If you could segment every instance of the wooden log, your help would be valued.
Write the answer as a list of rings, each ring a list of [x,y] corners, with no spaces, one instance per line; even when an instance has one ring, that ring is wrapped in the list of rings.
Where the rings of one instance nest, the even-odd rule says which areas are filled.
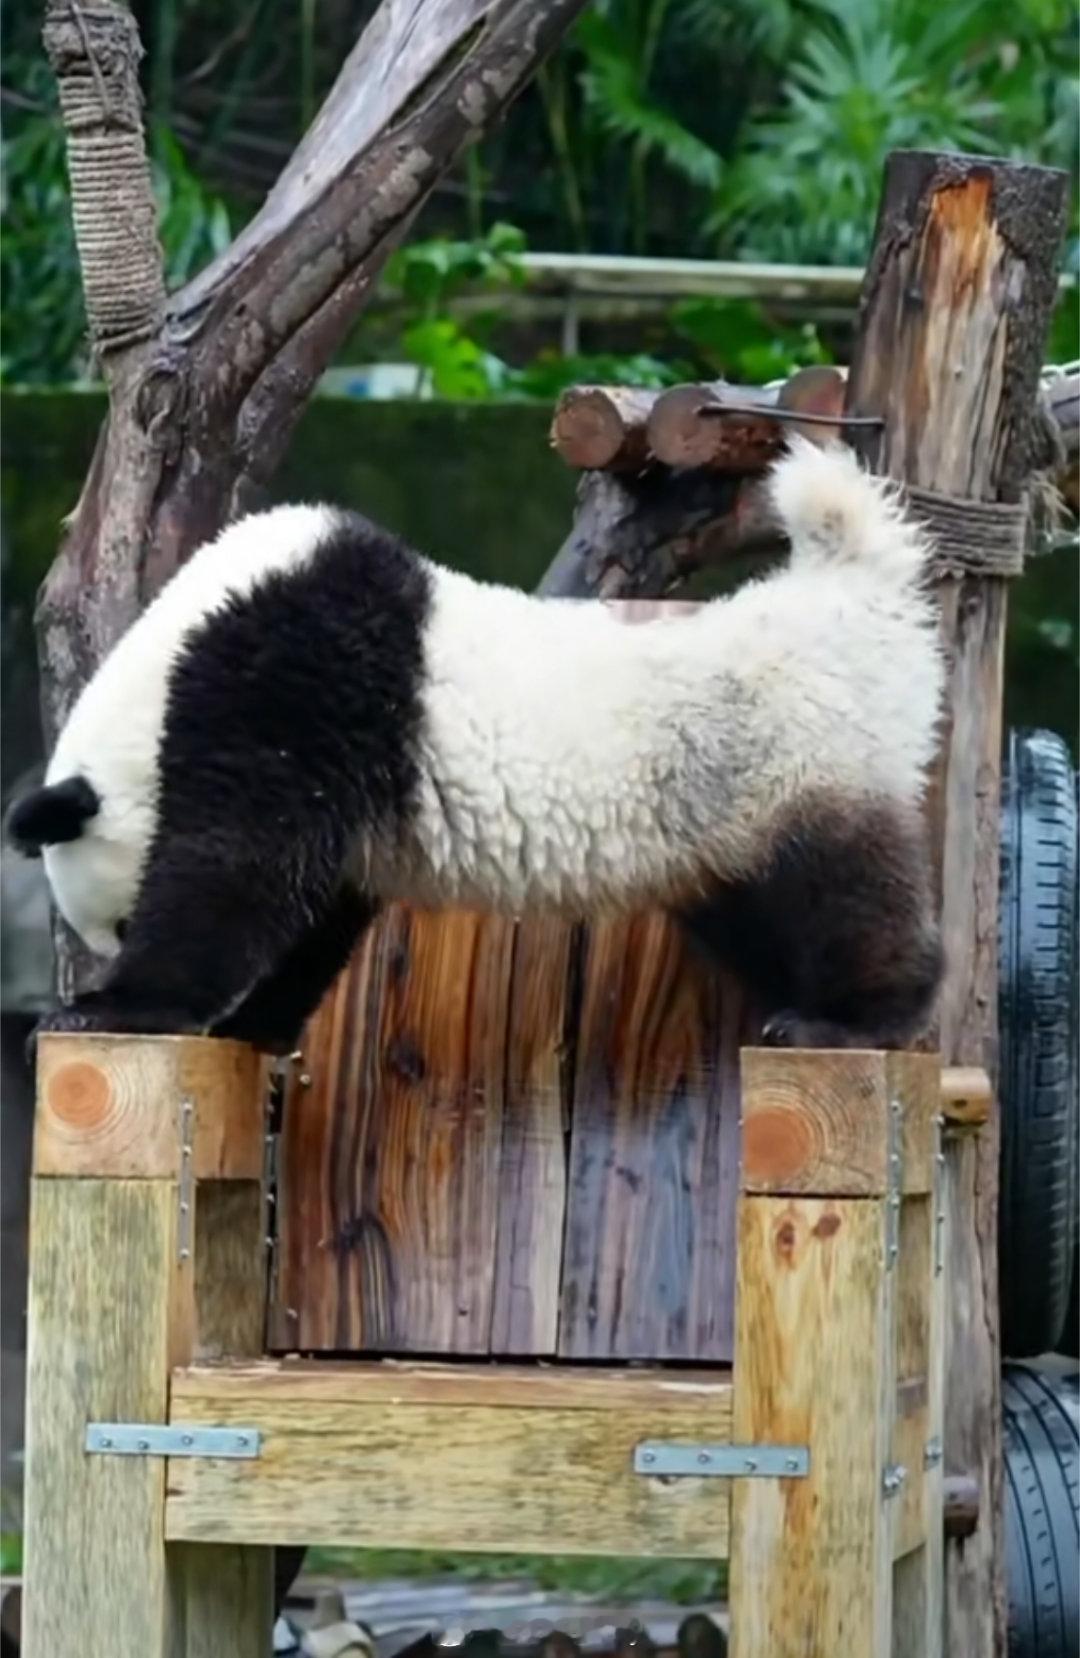
[[[566,464],[583,469],[638,470],[649,461],[647,419],[659,393],[621,386],[576,386],[565,391],[558,400],[551,428],[551,443]]]
[[[39,1043],[40,1115],[31,1214],[23,1653],[29,1658],[80,1658],[88,1650],[115,1650],[165,1658],[200,1620],[197,1601],[184,1612],[184,1564],[166,1550],[163,1527],[167,1466],[165,1458],[85,1453],[87,1422],[164,1423],[168,1418],[170,1368],[198,1350],[202,1308],[221,1338],[227,1325],[254,1337],[263,1293],[257,1273],[244,1269],[256,1308],[238,1306],[236,1285],[216,1283],[212,1266],[205,1263],[197,1280],[193,1255],[201,1221],[213,1216],[215,1173],[249,1166],[251,1123],[258,1119],[260,1070],[236,1045],[197,1039],[115,1039],[49,1035]],[[265,1605],[253,1598],[245,1613],[250,1638],[229,1648],[240,1658],[264,1658],[269,1624],[269,1574],[248,1572],[253,1589],[266,1585]],[[131,1125],[145,1127],[149,1145],[140,1156]],[[223,1573],[245,1565],[226,1556],[218,1564]],[[244,1181],[228,1179],[230,1201]],[[247,1234],[262,1261],[261,1238]]]
[[[874,449],[878,469],[908,484],[978,501],[1018,500],[1027,471],[1033,406],[1048,324],[1056,293],[1056,260],[1064,223],[1066,176],[1045,169],[961,156],[903,152],[889,158],[848,386],[847,412],[886,422]],[[942,631],[951,662],[949,715],[931,811],[940,862],[948,966],[940,1010],[940,1045],[943,1062],[995,1069],[997,841],[1005,594],[1002,580],[966,576],[941,588]],[[947,1390],[947,1465],[973,1470],[986,1496],[976,1534],[947,1556],[948,1642],[951,1651],[1001,1655],[1005,1643],[996,1239],[999,1132],[993,1113],[982,1133],[948,1147],[952,1264],[949,1281],[950,1372]]]
[[[959,1540],[971,1537],[978,1524],[980,1505],[979,1483],[972,1477],[964,1474],[949,1474],[944,1477],[944,1530],[946,1537]]]
[[[795,372],[780,388],[737,387],[724,382],[674,387],[657,398],[648,419],[648,446],[658,460],[674,467],[704,467],[739,473],[760,471],[780,452],[788,429],[796,429],[810,435],[837,430],[831,426],[820,427],[811,420],[800,424],[774,418],[770,410],[839,420],[844,398],[844,371],[830,367],[812,367]]]
[[[545,1371],[542,1367],[339,1364],[325,1362],[193,1367],[175,1374],[172,1391],[173,1419],[187,1423],[258,1423],[264,1432],[262,1455],[252,1463],[179,1459],[171,1468],[164,1523],[168,1538],[226,1542],[298,1542],[450,1550],[506,1550],[714,1558],[727,1544],[728,1481],[718,1479],[662,1480],[633,1471],[634,1447],[659,1433],[676,1441],[729,1442],[731,1435],[731,1381],[714,1372]]]

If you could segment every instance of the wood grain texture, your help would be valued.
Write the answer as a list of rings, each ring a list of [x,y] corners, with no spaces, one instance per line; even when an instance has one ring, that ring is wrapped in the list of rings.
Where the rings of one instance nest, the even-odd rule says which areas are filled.
[[[516,928],[508,1012],[506,1072],[497,1200],[498,1215],[490,1347],[495,1354],[542,1355],[554,1353],[557,1340],[562,1244],[566,1198],[566,1138],[569,1126],[573,1031],[572,979],[581,938],[580,929],[558,919],[531,918]]]
[[[146,1658],[164,1658],[172,1608],[163,1532],[166,1464],[161,1458],[86,1456],[83,1446],[87,1421],[166,1421],[171,1349],[178,1344],[173,1325],[186,1326],[192,1273],[177,1262],[177,1191],[169,1182],[36,1179],[33,1185],[31,1214],[23,1627],[23,1658],[84,1658],[87,1651],[118,1651]]]
[[[743,1089],[743,1188],[745,1192],[859,1196],[884,1195],[888,1181],[888,1082],[885,1055],[869,1051],[810,1052],[750,1047],[741,1054]]]
[[[185,1099],[193,1105],[193,1171],[198,1178],[260,1178],[263,1158],[263,1081],[266,1063],[247,1045],[206,1038],[44,1034],[38,1046],[38,1106],[35,1121],[34,1166],[37,1176],[159,1178],[175,1175],[180,1165],[180,1107]]]
[[[884,418],[876,468],[908,484],[983,501],[1019,499],[1028,467],[1033,402],[1056,290],[1056,265],[1065,217],[1066,177],[1045,169],[960,156],[901,152],[890,157],[861,303],[858,335],[848,380],[848,413]],[[994,1072],[996,1015],[997,832],[1005,591],[1000,579],[970,577],[941,584],[942,635],[950,660],[948,716],[930,803],[940,866],[947,968],[939,1012],[939,1046],[945,1064],[978,1065]],[[946,1452],[950,1467],[975,1470],[986,1497],[975,1537],[948,1551],[949,1646],[954,1650],[1002,1657],[1005,1645],[1001,1464],[1000,1356],[996,1288],[998,1125],[993,1114],[979,1137],[949,1146],[948,1189],[952,1214]]]
[[[939,1144],[937,1127],[941,1109],[940,1062],[935,1054],[891,1053],[886,1056],[886,1072],[890,1102],[899,1102],[902,1108],[901,1127],[901,1190],[905,1196],[928,1194],[934,1189],[937,1172],[935,1159]]]
[[[170,1568],[174,1595],[183,1596],[184,1606],[181,1643],[168,1658],[266,1658],[273,1652],[273,1551],[271,1547],[231,1546],[192,1542],[170,1545]]]
[[[451,1390],[437,1403],[420,1391],[395,1397],[385,1391],[391,1367],[337,1366],[330,1382],[313,1367],[285,1365],[232,1372],[207,1366],[176,1375],[172,1397],[173,1420],[225,1424],[257,1421],[264,1434],[262,1455],[253,1462],[176,1461],[171,1467],[165,1534],[174,1539],[255,1543],[327,1543],[463,1550],[519,1549],[523,1551],[711,1558],[723,1554],[727,1542],[729,1490],[723,1479],[653,1480],[632,1472],[634,1444],[649,1437],[727,1441],[730,1437],[730,1389],[725,1380],[674,1387],[657,1378],[641,1386],[638,1404],[600,1379],[570,1405],[518,1386],[495,1374],[490,1394],[482,1387],[486,1369],[462,1366],[454,1387],[473,1380],[472,1399],[455,1404]]]
[[[558,1352],[568,1358],[658,1358],[727,1361],[731,1355],[734,1212],[738,1175],[738,1047],[752,1029],[739,986],[690,954],[672,924],[659,915],[645,915],[592,928],[583,960]]]
[[[486,1353],[490,1338],[514,922],[462,912],[427,914],[394,907],[369,934],[308,1030],[302,1064],[293,1068],[282,1135],[277,1290],[270,1329],[273,1346],[285,1348]]]
[[[649,459],[646,421],[658,394],[654,391],[620,386],[574,386],[561,393],[551,426],[551,444],[569,466],[587,469],[641,469]]]
[[[812,1464],[808,1479],[751,1479],[733,1482],[730,1584],[732,1645],[737,1654],[787,1658],[844,1653],[866,1658],[888,1658],[892,1578],[892,1520],[881,1492],[894,1406],[891,1276],[884,1267],[885,1205],[878,1199],[743,1196],[739,1205],[736,1353],[732,1438],[736,1442],[807,1444]]]

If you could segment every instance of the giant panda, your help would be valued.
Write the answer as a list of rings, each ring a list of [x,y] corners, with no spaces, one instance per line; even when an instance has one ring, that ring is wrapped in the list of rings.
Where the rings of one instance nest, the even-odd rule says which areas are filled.
[[[804,1046],[903,1046],[919,1033],[931,1010],[942,961],[920,807],[939,711],[943,671],[925,578],[925,541],[887,486],[862,470],[848,449],[796,440],[774,469],[770,488],[791,548],[786,566],[687,616],[628,626],[603,604],[542,600],[438,566],[353,513],[323,506],[285,506],[242,519],[194,554],[107,657],[71,709],[41,787],[15,803],[9,837],[27,853],[41,852],[56,905],[91,949],[111,959],[100,986],[46,1019],[45,1028],[232,1035],[286,1050],[380,907],[393,900],[521,911],[543,907],[588,916],[658,904],[679,915],[695,940],[741,973],[765,1013],[763,1041]]]

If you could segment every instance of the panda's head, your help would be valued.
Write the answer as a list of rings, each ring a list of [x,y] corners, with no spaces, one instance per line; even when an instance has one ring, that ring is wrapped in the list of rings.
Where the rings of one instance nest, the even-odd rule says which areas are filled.
[[[5,823],[6,840],[26,856],[42,856],[53,896],[61,913],[90,949],[104,958],[117,954],[138,886],[138,865],[129,836],[115,833],[101,796],[85,775],[75,774],[56,782],[43,784],[15,800]]]

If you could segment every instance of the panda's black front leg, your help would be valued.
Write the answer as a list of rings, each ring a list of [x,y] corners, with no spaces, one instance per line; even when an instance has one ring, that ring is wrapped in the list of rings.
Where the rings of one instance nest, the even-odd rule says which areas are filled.
[[[213,1027],[213,1035],[245,1041],[272,1053],[288,1053],[296,1047],[304,1025],[347,963],[358,940],[377,914],[377,905],[349,883],[342,886],[322,916],[281,959],[268,977],[261,980],[232,1013]]]
[[[247,850],[224,838],[174,838],[156,851],[147,870],[122,948],[100,986],[42,1021],[41,1029],[167,1034],[204,1034],[230,1017],[327,909],[337,884],[338,870],[330,861],[301,860],[293,843],[278,860],[265,855],[257,860]]]

